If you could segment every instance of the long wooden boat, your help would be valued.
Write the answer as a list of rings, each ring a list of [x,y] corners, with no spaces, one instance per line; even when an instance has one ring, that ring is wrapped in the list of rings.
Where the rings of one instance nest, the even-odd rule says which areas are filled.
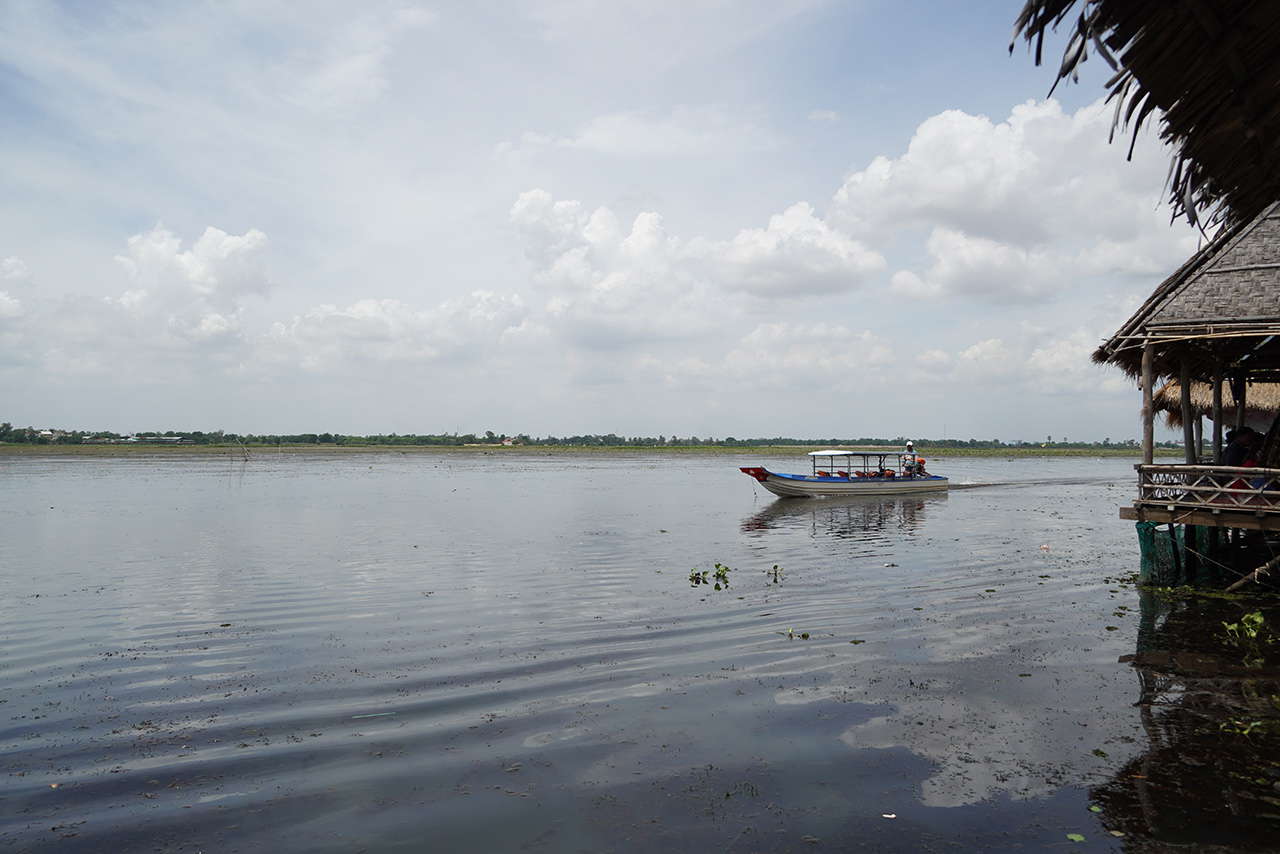
[[[925,460],[913,452],[821,450],[808,453],[812,463],[812,474],[789,474],[772,472],[762,467],[741,467],[741,471],[756,479],[768,491],[783,497],[838,495],[886,495],[940,491],[948,489],[948,478],[927,473],[924,467]]]

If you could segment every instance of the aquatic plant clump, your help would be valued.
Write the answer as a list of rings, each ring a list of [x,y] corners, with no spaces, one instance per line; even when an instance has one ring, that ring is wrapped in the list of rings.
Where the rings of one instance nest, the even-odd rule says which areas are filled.
[[[1227,643],[1238,648],[1244,655],[1242,663],[1248,667],[1262,667],[1266,664],[1265,648],[1275,640],[1265,629],[1265,618],[1259,610],[1242,616],[1238,622],[1232,623],[1222,622],[1226,635],[1225,639]]]
[[[731,567],[718,562],[714,563],[714,571],[708,570],[700,570],[695,566],[688,577],[692,587],[703,585],[712,585],[715,590],[727,589],[729,585],[728,573],[735,570]]]

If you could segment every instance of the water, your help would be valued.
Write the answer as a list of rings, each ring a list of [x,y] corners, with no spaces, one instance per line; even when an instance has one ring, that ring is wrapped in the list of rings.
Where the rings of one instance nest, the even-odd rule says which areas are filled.
[[[1137,538],[1115,509],[1134,493],[1133,459],[938,459],[929,466],[953,478],[948,496],[776,500],[736,470],[742,464],[794,471],[804,458],[711,454],[363,451],[256,454],[246,463],[221,454],[0,457],[7,499],[0,521],[0,851],[720,851],[1009,849],[1126,850],[1192,839],[1195,829],[1149,819],[1164,790],[1182,793],[1167,815],[1186,815],[1203,775],[1258,779],[1243,788],[1265,799],[1274,766],[1265,729],[1223,734],[1217,725],[1244,701],[1186,728],[1186,678],[1168,666],[1186,609],[1136,592]],[[1232,850],[1253,850],[1276,829],[1263,799],[1213,817]],[[1245,766],[1180,772],[1198,744],[1219,756],[1225,739]],[[715,590],[716,564],[731,568]],[[695,567],[712,583],[690,584]]]

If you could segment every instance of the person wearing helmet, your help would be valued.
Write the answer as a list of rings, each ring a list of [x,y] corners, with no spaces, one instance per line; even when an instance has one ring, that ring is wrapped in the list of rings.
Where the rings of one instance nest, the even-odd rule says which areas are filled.
[[[920,465],[915,453],[913,441],[906,441],[904,461],[904,472],[908,475],[914,476],[923,472],[923,466]]]

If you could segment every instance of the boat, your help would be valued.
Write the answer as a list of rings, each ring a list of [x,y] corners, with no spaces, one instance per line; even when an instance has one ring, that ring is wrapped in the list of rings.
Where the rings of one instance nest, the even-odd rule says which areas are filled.
[[[890,495],[947,490],[949,478],[930,474],[924,468],[925,460],[913,452],[819,450],[808,453],[812,461],[812,474],[790,474],[773,472],[763,467],[741,467],[741,471],[754,478],[767,490],[781,497],[864,495]]]

